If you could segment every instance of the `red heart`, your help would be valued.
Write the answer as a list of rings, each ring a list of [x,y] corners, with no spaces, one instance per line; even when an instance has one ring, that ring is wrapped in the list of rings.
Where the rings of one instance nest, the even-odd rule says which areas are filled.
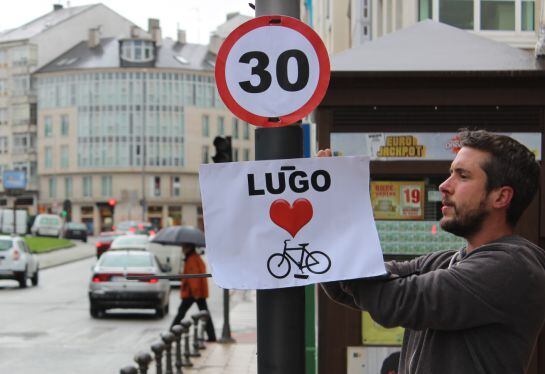
[[[270,216],[273,222],[287,231],[294,237],[300,229],[306,225],[311,219],[313,215],[313,210],[311,202],[304,198],[296,199],[291,207],[289,202],[283,199],[276,200],[271,204],[270,211]]]

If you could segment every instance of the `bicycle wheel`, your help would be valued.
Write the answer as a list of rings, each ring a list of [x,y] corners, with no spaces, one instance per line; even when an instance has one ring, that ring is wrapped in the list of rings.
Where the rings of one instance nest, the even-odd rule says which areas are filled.
[[[314,251],[310,252],[306,258],[306,268],[313,273],[318,274],[322,274],[326,272],[330,269],[331,265],[331,261],[329,257],[324,253],[320,251]]]
[[[280,279],[285,278],[289,274],[291,269],[291,265],[288,259],[281,253],[277,253],[270,256],[267,262],[267,267],[270,274],[274,277]]]

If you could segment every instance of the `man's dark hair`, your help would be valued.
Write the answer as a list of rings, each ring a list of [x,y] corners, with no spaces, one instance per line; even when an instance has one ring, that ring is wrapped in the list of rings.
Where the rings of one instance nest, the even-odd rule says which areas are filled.
[[[513,228],[532,200],[539,186],[540,167],[533,154],[527,147],[510,137],[492,133],[482,130],[471,131],[466,129],[461,129],[459,134],[460,145],[487,152],[491,155],[490,160],[481,166],[487,176],[487,192],[503,186],[510,186],[514,191],[512,200],[507,211],[507,221]]]

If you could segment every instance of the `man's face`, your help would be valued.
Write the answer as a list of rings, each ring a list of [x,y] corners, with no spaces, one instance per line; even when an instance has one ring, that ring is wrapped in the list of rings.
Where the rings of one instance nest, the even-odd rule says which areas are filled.
[[[481,230],[484,219],[489,215],[490,211],[486,189],[487,176],[481,166],[485,164],[489,159],[490,155],[486,152],[467,147],[463,147],[459,152],[451,165],[451,176],[438,187],[442,195],[442,207],[441,209],[443,216],[440,222],[441,228],[455,235],[463,237],[467,239]]]

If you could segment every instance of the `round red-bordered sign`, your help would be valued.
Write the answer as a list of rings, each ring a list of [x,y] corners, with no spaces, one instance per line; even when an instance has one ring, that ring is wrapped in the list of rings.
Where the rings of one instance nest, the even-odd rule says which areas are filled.
[[[215,67],[215,77],[219,93],[224,103],[237,117],[254,125],[269,127],[285,126],[296,122],[306,116],[318,105],[325,95],[330,80],[330,66],[327,51],[321,39],[308,25],[292,17],[274,15],[255,18],[243,24],[229,34],[219,50]]]

